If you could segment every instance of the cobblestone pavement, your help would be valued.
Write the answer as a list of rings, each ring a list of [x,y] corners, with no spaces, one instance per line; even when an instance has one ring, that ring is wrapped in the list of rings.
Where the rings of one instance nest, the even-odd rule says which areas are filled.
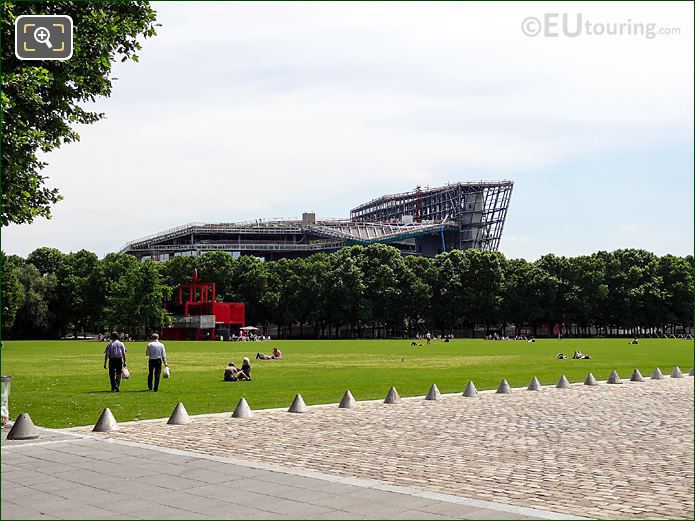
[[[167,426],[165,420],[121,424],[119,431],[97,436],[158,445],[183,450],[373,480],[406,487],[593,518],[693,519],[693,432],[693,378],[668,379],[626,382],[622,385],[574,386],[568,389],[543,388],[540,392],[514,390],[510,396],[483,392],[478,399],[449,395],[437,403],[413,398],[396,405],[360,401],[356,409],[340,410],[335,405],[311,407],[306,414],[292,414],[277,410],[256,412],[254,419],[232,419],[230,414],[195,417],[189,426]]]

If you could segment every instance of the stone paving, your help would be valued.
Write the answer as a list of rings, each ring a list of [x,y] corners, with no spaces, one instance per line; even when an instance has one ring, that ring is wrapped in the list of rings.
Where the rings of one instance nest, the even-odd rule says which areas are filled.
[[[77,438],[64,433],[42,429],[40,440],[8,441],[3,439],[0,519],[283,519],[426,519],[435,520],[460,519],[557,519],[561,516],[500,505],[483,505],[468,501],[454,501],[430,493],[408,494],[385,490],[383,485],[361,482],[345,483],[345,478],[330,476],[311,477],[242,465],[211,456],[91,438]]]
[[[374,402],[359,402],[356,409],[340,410],[335,405],[310,407],[306,414],[292,414],[277,410],[256,412],[254,419],[232,419],[231,414],[198,416],[187,426],[169,426],[163,420],[121,424],[118,432],[96,435],[101,438],[153,444],[188,451],[366,479],[407,487],[591,518],[694,519],[693,501],[693,378],[626,382],[621,385],[601,384],[595,387],[573,385],[568,389],[543,388],[540,392],[514,390],[510,396],[483,392],[478,399],[447,395],[439,403],[410,398],[397,406]]]

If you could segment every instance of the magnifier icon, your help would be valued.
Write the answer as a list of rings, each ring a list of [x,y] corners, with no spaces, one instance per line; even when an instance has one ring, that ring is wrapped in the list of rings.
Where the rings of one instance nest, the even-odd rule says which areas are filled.
[[[52,47],[50,40],[50,32],[46,28],[41,26],[37,28],[34,32],[34,37],[37,42],[44,43],[50,50]]]

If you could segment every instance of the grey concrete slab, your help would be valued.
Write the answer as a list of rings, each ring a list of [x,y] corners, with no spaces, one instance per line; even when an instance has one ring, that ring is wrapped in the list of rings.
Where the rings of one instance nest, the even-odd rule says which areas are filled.
[[[185,453],[172,453],[147,447],[96,440],[67,438],[51,435],[51,443],[30,445],[5,442],[2,447],[2,519],[321,519],[476,519],[466,514],[475,513],[485,519],[489,512],[428,498],[365,487],[359,480],[343,480],[294,474],[292,469],[278,471]],[[496,512],[497,518],[510,519],[516,518],[507,512]]]
[[[171,490],[184,490],[201,486],[202,482],[197,480],[176,475],[164,474],[157,474],[159,475],[148,476],[147,481],[149,484],[154,485]]]
[[[0,517],[3,519],[58,519],[60,518],[40,513],[36,510],[26,507],[22,507],[9,503],[3,502],[2,508],[0,510]]]
[[[384,519],[395,520],[401,519],[404,520],[423,520],[427,519],[432,520],[446,520],[451,519],[449,517],[433,513],[415,510],[407,510],[403,512],[398,514],[388,514]]]
[[[499,511],[477,508],[467,508],[456,504],[436,502],[416,509],[421,511],[441,515],[447,518],[454,519],[511,519],[527,519],[523,515],[506,512],[501,516]]]
[[[197,468],[193,468],[185,471],[178,475],[182,477],[195,480],[209,484],[217,484],[230,481],[230,477],[228,474],[206,469]]]
[[[324,514],[318,515],[314,517],[314,519],[337,520],[357,520],[372,519],[372,518],[365,516],[344,511],[340,510],[334,510]]]

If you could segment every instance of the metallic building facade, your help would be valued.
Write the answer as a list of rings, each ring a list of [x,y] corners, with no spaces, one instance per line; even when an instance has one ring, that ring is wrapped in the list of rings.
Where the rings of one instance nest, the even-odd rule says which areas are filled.
[[[141,259],[165,260],[176,255],[199,255],[208,251],[224,251],[236,256],[252,255],[269,260],[307,256],[317,252],[332,252],[344,246],[381,243],[395,246],[404,254],[433,256],[442,251],[473,248],[494,251],[498,249],[514,183],[506,180],[456,183],[434,188],[417,188],[411,192],[383,196],[363,204],[351,210],[349,219],[316,220],[315,213],[304,213],[301,220],[259,220],[237,223],[191,223],[131,241],[121,249],[121,253],[129,253]]]

